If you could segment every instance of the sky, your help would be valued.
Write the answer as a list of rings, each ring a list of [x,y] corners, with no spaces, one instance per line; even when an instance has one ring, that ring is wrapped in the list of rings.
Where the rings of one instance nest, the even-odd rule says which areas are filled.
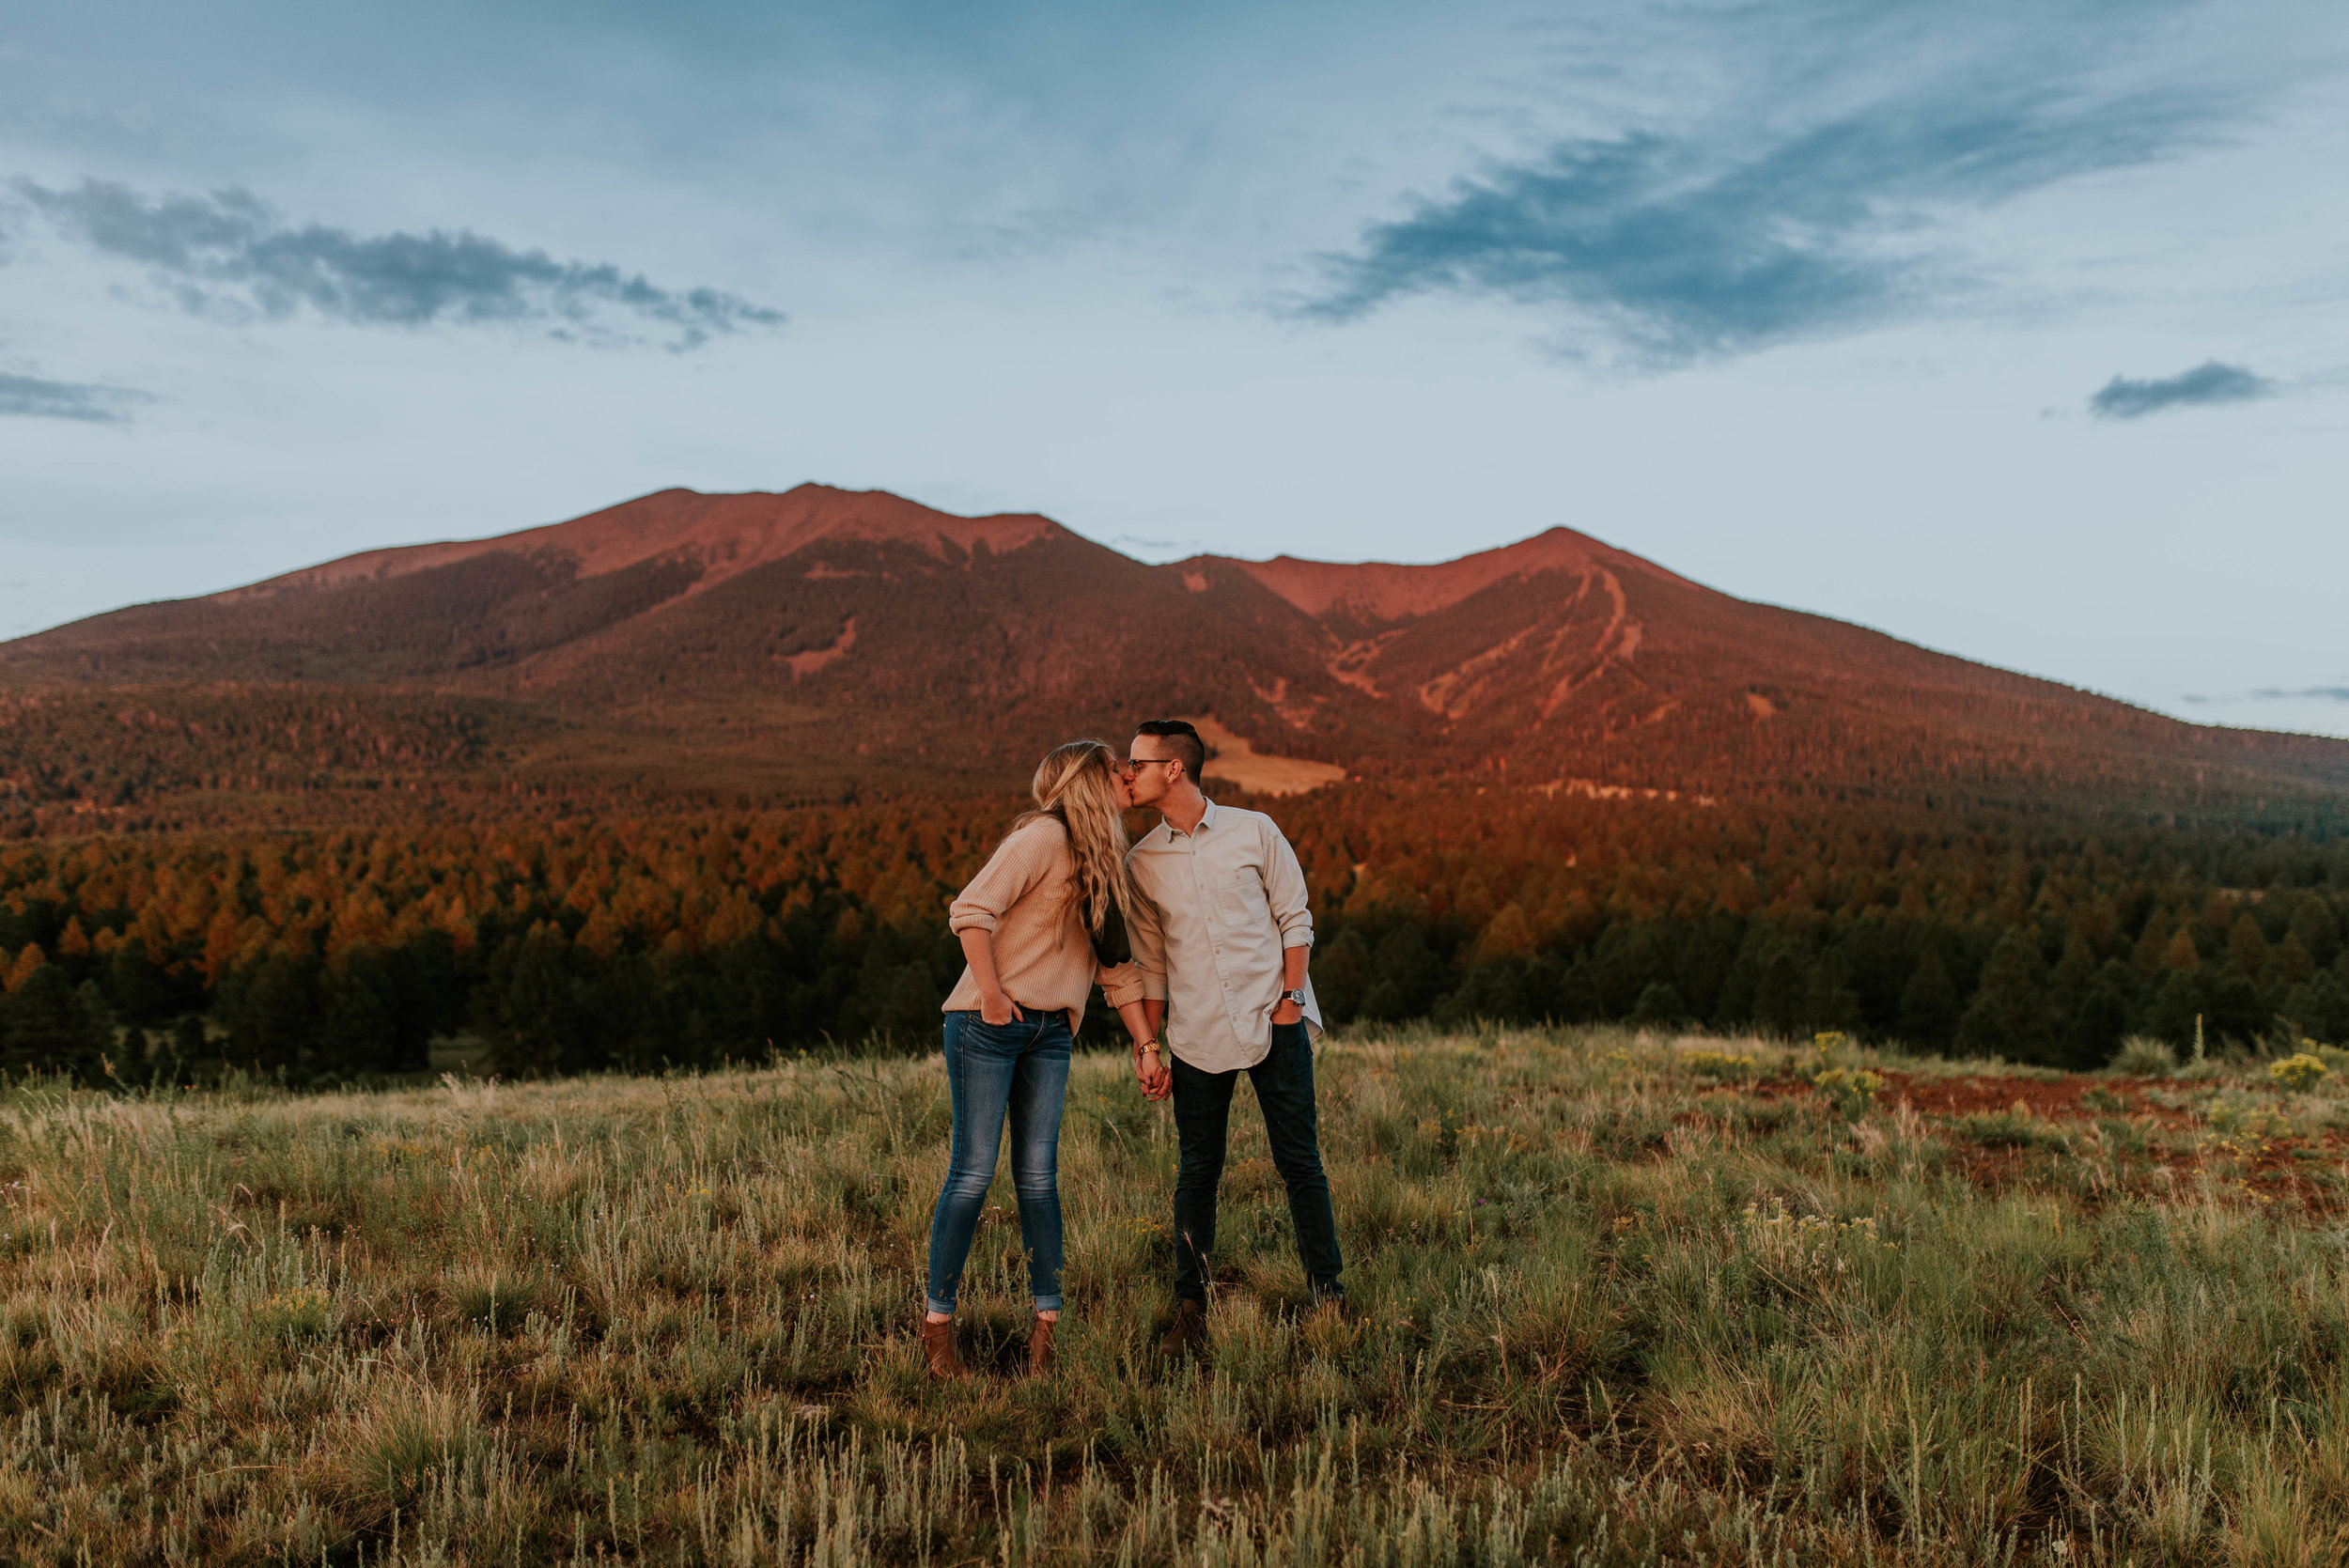
[[[210,592],[366,548],[536,526],[659,489],[883,488],[952,511],[1037,511],[1131,554],[1439,561],[1565,524],[1733,594],[1825,613],[2201,722],[2349,735],[2349,8],[2314,0],[1847,0],[1577,5],[864,1],[860,5],[414,0],[406,6],[33,0],[0,12],[0,637],[138,601]]]

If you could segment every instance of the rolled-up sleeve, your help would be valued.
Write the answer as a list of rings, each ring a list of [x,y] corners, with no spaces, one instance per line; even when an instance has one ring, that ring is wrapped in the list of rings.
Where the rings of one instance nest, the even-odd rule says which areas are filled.
[[[1164,1001],[1168,997],[1164,935],[1158,909],[1147,893],[1138,887],[1132,908],[1125,912],[1133,965],[1139,975],[1143,999]]]
[[[1268,906],[1280,931],[1283,948],[1310,947],[1314,944],[1314,928],[1306,882],[1299,862],[1289,842],[1267,818],[1265,824],[1271,842],[1267,846],[1265,881]]]
[[[1098,967],[1097,979],[1109,1004],[1114,1009],[1145,1000],[1147,995],[1144,982],[1138,965],[1130,960],[1114,966]]]
[[[949,908],[949,928],[956,934],[973,928],[993,933],[1005,911],[1041,879],[1044,867],[1031,852],[1034,841],[1025,831],[1010,834]]]

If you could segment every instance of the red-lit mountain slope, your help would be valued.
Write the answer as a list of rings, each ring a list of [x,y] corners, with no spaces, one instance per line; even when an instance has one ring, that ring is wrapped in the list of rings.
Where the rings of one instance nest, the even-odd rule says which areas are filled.
[[[806,485],[781,495],[664,491],[570,521],[486,540],[370,551],[210,598],[134,607],[0,645],[0,685],[101,706],[131,687],[146,721],[119,726],[126,749],[198,693],[216,710],[225,682],[264,684],[280,708],[355,686],[420,691],[474,713],[503,778],[588,780],[635,788],[806,793],[860,782],[915,788],[999,782],[1070,733],[1125,734],[1134,718],[1169,712],[1213,716],[1261,753],[1331,762],[1364,775],[1469,774],[1526,784],[1582,781],[1716,794],[1780,790],[2031,798],[2073,794],[2180,804],[2349,788],[2349,743],[2190,726],[2080,691],[1926,651],[1843,623],[1732,598],[1587,536],[1561,529],[1435,567],[1197,558],[1148,567],[1034,516],[954,517],[892,495]],[[0,777],[11,763],[0,722]]]

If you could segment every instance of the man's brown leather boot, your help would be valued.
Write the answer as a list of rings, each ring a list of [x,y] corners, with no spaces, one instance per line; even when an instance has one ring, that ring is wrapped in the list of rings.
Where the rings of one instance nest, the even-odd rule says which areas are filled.
[[[1050,1369],[1054,1359],[1053,1343],[1057,1321],[1038,1317],[1034,1320],[1028,1349],[1027,1374],[1031,1376],[1040,1376]]]
[[[1193,1354],[1207,1347],[1207,1337],[1204,1309],[1198,1302],[1184,1300],[1179,1303],[1173,1324],[1161,1342],[1160,1351],[1169,1358]]]
[[[941,1380],[959,1380],[970,1376],[959,1358],[956,1341],[956,1326],[952,1318],[942,1322],[930,1322],[926,1319],[921,1326],[920,1335],[926,1356],[928,1375]]]

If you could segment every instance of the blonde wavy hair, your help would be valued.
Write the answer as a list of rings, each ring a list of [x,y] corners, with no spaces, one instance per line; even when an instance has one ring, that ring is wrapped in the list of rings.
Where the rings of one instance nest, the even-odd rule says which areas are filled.
[[[1098,948],[1112,907],[1122,911],[1131,896],[1125,865],[1129,845],[1124,825],[1123,809],[1111,768],[1115,753],[1098,739],[1080,739],[1058,745],[1040,761],[1031,784],[1035,808],[1019,815],[1015,830],[1045,816],[1058,820],[1065,828],[1074,864],[1071,899],[1078,907],[1081,921]]]

